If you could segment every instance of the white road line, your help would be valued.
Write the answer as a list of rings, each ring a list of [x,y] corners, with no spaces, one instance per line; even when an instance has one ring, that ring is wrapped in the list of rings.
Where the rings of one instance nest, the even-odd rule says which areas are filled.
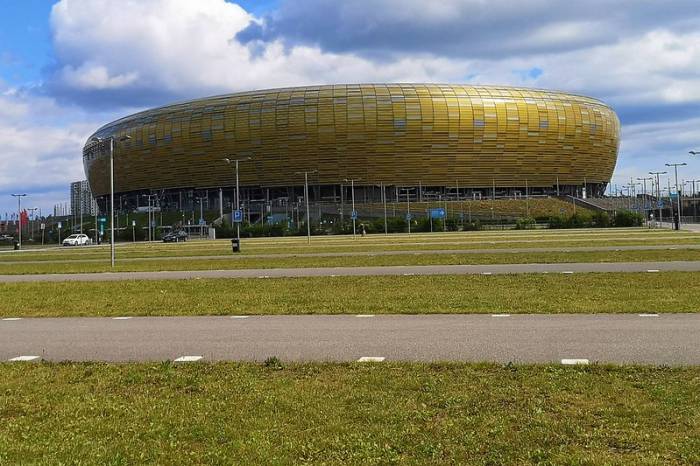
[[[122,317],[114,317],[111,319],[116,320],[127,320],[132,319],[132,317],[124,316]]]
[[[189,355],[187,356],[182,356],[175,359],[174,362],[196,362],[202,359],[204,357],[200,356],[194,355]]]
[[[261,276],[256,277],[260,279],[266,279],[271,277],[268,275],[263,275]]]
[[[20,356],[9,359],[10,362],[27,362],[34,361],[40,359],[40,356],[32,355],[23,355],[21,356]]]
[[[655,273],[660,271],[657,269],[648,269],[647,272],[650,273]]]
[[[510,314],[492,314],[492,317],[510,317]]]
[[[416,274],[412,273],[404,273],[403,276],[413,276]]]
[[[385,357],[374,357],[366,356],[358,359],[357,362],[383,362],[385,359]]]
[[[356,317],[361,318],[368,318],[375,317],[375,315],[371,314],[357,314]]]
[[[589,364],[589,360],[587,359],[561,359],[561,364],[566,365],[585,365]]]
[[[246,319],[250,316],[240,315],[230,316],[231,319]]]
[[[492,272],[482,272],[482,275],[492,275]]]
[[[22,320],[22,318],[15,317],[13,318],[3,318],[2,321],[15,321]]]
[[[643,314],[638,314],[639,317],[659,317],[659,314],[653,313],[641,313]]]
[[[572,274],[575,272],[571,271],[564,271],[560,273],[564,274]]]

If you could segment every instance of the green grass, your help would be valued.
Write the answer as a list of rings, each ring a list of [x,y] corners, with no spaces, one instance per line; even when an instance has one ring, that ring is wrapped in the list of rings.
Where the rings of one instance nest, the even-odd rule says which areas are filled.
[[[244,256],[206,259],[194,259],[140,260],[118,261],[114,270],[110,267],[108,257],[99,262],[21,263],[9,265],[3,268],[2,274],[10,275],[27,274],[81,273],[149,271],[258,269],[284,268],[335,267],[389,266],[408,265],[466,265],[545,263],[606,262],[681,261],[691,261],[700,260],[700,249],[683,249],[679,245],[679,249],[667,250],[576,252],[492,253],[395,255],[327,257],[311,257],[307,256],[268,258],[248,258]]]
[[[652,274],[620,273],[492,275],[325,277],[265,279],[201,279],[162,281],[0,283],[0,315],[5,317],[18,316],[54,317],[71,316],[271,314],[416,313],[571,313],[700,312],[700,272],[664,272]]]
[[[347,236],[322,236],[313,238],[311,244],[307,244],[305,238],[297,237],[243,239],[243,255],[256,254],[300,254],[314,252],[338,252],[465,249],[483,249],[525,247],[556,247],[646,245],[669,245],[700,244],[700,235],[686,232],[671,232],[663,230],[651,230],[634,228],[609,230],[566,230],[444,233],[403,235],[374,235],[353,239]],[[121,258],[180,257],[223,255],[231,255],[229,240],[211,241],[194,241],[178,244],[148,243],[121,243],[117,245],[117,256]],[[81,248],[54,248],[44,251],[24,251],[20,253],[0,254],[0,266],[3,262],[102,259],[110,257],[108,244],[99,247]]]
[[[219,363],[213,364],[38,364],[0,364],[0,464],[224,464],[513,464],[698,464],[700,460],[700,368],[586,366],[503,366],[480,364],[294,364],[278,369],[252,364]]]

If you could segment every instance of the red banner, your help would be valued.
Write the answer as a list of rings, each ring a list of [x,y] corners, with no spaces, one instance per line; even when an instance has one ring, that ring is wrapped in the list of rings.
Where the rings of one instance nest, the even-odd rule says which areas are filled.
[[[21,226],[25,226],[29,224],[29,218],[28,214],[26,210],[23,210],[20,214],[20,224]]]

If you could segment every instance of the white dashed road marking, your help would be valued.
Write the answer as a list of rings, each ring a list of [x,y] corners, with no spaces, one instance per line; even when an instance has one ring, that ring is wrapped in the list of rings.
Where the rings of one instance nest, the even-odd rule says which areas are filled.
[[[128,320],[133,318],[131,317],[114,317],[111,319],[116,320]]]
[[[482,275],[492,275],[492,272],[483,272]]]
[[[567,365],[585,365],[589,364],[589,360],[587,359],[562,359],[560,364]]]
[[[187,356],[182,356],[175,359],[174,362],[196,362],[202,359],[204,357],[200,356],[193,355],[189,355]]]
[[[510,314],[493,314],[492,317],[510,317]]]
[[[571,271],[564,271],[560,273],[564,274],[572,274],[575,272]]]
[[[15,321],[22,320],[22,318],[18,318],[17,317],[13,318],[4,318],[1,320],[6,321]]]
[[[261,275],[263,276],[259,276],[256,278],[263,279],[267,279],[271,277],[268,275]]]
[[[643,313],[638,315],[640,317],[659,317],[659,314],[653,313]]]
[[[375,315],[371,314],[357,314],[356,317],[360,318],[364,318],[375,317]]]
[[[20,356],[9,359],[10,362],[27,362],[34,361],[40,359],[40,356],[32,355],[23,355],[21,356]]]
[[[385,360],[385,357],[372,357],[366,356],[358,359],[357,362],[381,362]]]
[[[239,315],[235,315],[237,316],[231,316],[231,319],[246,319],[250,316]]]
[[[646,271],[649,273],[655,273],[660,271],[657,269],[650,269]]]

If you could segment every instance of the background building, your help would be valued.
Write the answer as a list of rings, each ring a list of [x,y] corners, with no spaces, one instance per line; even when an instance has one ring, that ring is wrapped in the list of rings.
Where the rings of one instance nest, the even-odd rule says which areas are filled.
[[[348,205],[354,193],[355,203],[401,200],[457,199],[527,195],[602,194],[612,175],[616,163],[619,140],[619,121],[612,109],[596,99],[554,91],[504,87],[426,84],[372,84],[319,86],[253,91],[191,101],[137,113],[101,127],[85,145],[83,159],[86,174],[99,200],[109,193],[109,167],[108,144],[97,144],[94,138],[115,138],[114,156],[116,203],[120,209],[140,209],[147,203],[146,194],[163,209],[191,210],[199,207],[229,209],[234,199],[235,174],[232,166],[222,162],[222,158],[240,159],[241,199],[246,204],[265,203],[271,211],[303,199],[304,171],[309,171],[310,200],[331,205]]]
[[[71,204],[71,214],[74,216],[84,215],[85,216],[93,216],[98,214],[98,205],[91,192],[89,183],[86,179],[81,181],[73,182],[70,184]]]

